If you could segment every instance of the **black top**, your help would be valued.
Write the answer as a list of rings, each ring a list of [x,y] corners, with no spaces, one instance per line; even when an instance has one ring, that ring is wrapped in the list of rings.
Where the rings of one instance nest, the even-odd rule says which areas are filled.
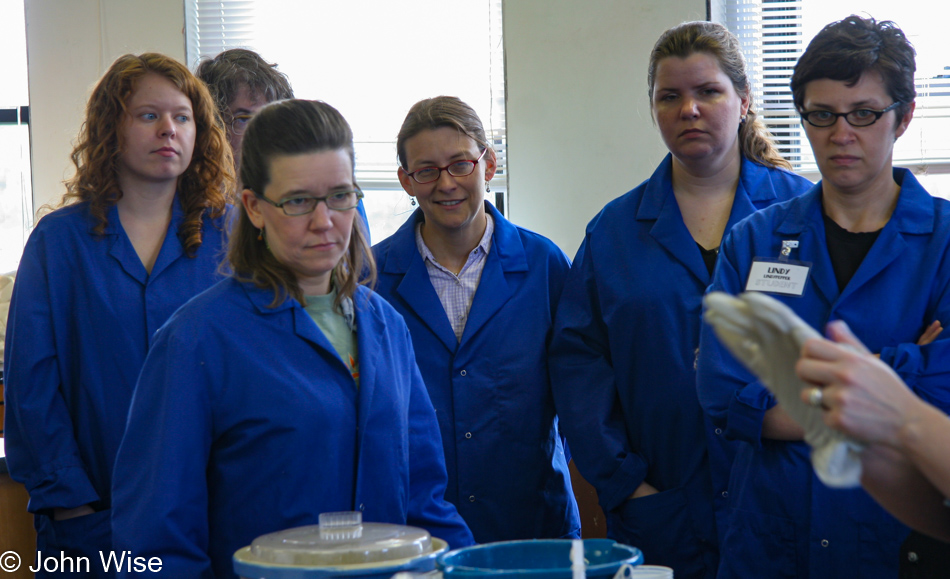
[[[841,227],[823,212],[823,217],[828,250],[840,293],[845,288],[879,235],[880,231],[853,233],[848,231]]]
[[[901,547],[899,574],[899,579],[934,579],[947,577],[950,572],[950,545],[917,532],[912,532]]]
[[[696,244],[700,251],[708,272],[711,277],[714,271],[719,252],[719,247],[711,249],[706,249],[697,242]]]

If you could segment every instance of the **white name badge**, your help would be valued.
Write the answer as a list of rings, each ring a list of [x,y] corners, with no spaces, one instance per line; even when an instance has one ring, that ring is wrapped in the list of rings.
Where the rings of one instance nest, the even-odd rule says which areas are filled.
[[[810,265],[786,261],[754,260],[749,275],[745,290],[796,296],[803,296],[805,286],[810,270]]]

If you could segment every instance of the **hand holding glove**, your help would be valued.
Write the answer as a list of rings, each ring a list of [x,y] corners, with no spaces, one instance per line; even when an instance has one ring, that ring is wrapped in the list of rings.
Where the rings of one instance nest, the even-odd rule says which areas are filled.
[[[847,488],[860,486],[861,465],[859,453],[862,447],[858,442],[824,424],[821,408],[806,404],[801,398],[801,391],[810,385],[798,378],[795,369],[804,342],[811,338],[821,338],[820,334],[809,326],[786,305],[763,293],[747,292],[734,297],[722,292],[712,292],[704,297],[705,312],[704,318],[713,328],[718,338],[774,395],[787,414],[804,428],[806,441],[812,448],[812,463],[820,480],[829,487]]]

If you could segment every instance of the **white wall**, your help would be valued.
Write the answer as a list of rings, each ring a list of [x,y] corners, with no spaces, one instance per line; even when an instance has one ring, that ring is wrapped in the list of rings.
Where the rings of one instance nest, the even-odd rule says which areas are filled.
[[[505,0],[503,5],[506,69],[509,184],[509,217],[518,224],[548,236],[572,258],[582,240],[586,223],[610,200],[633,188],[650,175],[667,151],[652,124],[646,92],[646,68],[649,53],[662,30],[685,20],[706,20],[706,0]]]
[[[83,119],[85,104],[96,82],[118,56],[128,53],[160,52],[184,61],[184,10],[182,0],[26,0],[25,5],[30,106],[31,110],[31,141],[34,208],[58,199],[65,192],[62,182],[74,173],[69,157]]]

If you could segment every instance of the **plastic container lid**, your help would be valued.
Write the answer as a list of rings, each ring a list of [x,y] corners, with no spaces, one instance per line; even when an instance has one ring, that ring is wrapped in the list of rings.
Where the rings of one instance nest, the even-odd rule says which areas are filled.
[[[307,567],[361,565],[386,562],[417,557],[430,553],[433,549],[432,540],[428,532],[421,528],[383,523],[362,523],[362,512],[336,512],[319,514],[319,524],[295,528],[260,536],[252,542],[248,556],[249,562]]]

